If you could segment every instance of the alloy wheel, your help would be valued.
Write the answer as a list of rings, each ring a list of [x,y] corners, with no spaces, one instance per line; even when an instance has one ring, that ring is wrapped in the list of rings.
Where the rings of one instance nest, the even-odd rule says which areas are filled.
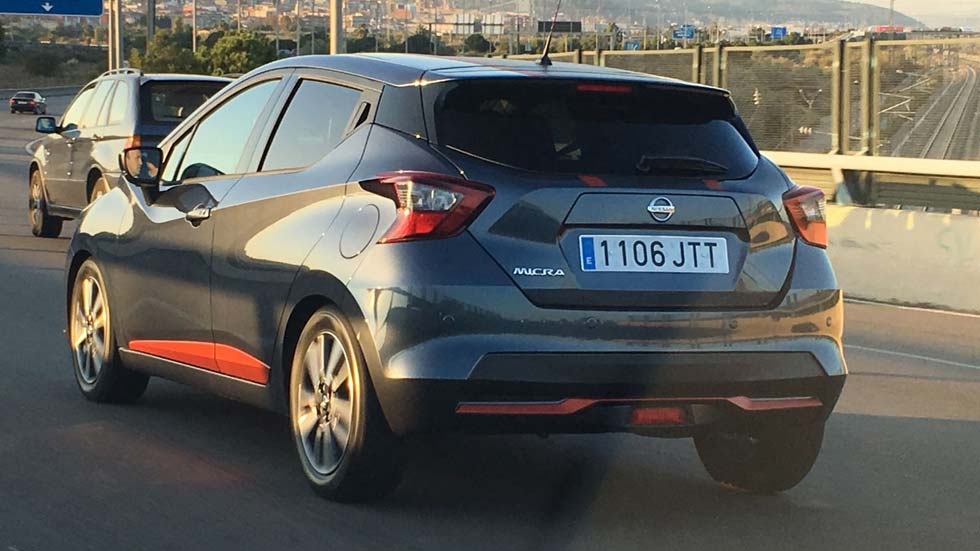
[[[108,358],[109,317],[104,292],[97,279],[91,274],[87,274],[79,283],[81,288],[74,290],[71,311],[71,343],[81,381],[88,385],[94,385]]]
[[[311,342],[304,355],[302,365],[304,371],[298,390],[298,398],[294,403],[293,417],[303,450],[311,467],[320,474],[329,474],[337,468],[346,452],[350,436],[353,407],[354,387],[348,358],[342,342],[335,334],[327,331],[320,334]]]
[[[36,171],[31,175],[29,205],[29,211],[30,221],[33,227],[39,226],[43,215],[42,209],[43,203],[43,195],[40,182],[40,177]]]

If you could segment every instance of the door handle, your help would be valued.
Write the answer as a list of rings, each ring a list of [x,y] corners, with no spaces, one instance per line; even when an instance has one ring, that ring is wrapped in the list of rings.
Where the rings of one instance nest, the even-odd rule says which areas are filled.
[[[185,219],[195,226],[196,226],[211,216],[211,207],[200,206],[188,211],[185,215]]]

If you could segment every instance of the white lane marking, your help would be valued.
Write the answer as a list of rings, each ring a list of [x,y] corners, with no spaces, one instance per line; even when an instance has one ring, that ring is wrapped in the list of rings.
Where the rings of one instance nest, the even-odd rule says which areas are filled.
[[[975,314],[934,309],[919,307],[897,305],[880,302],[859,299],[845,298],[845,303],[852,303],[864,305],[878,306],[926,313],[978,319],[980,319],[980,314]]]
[[[856,345],[845,344],[845,348],[867,352],[913,359],[951,366],[971,369],[980,370],[980,365],[976,365],[930,357],[921,355],[893,351]]]

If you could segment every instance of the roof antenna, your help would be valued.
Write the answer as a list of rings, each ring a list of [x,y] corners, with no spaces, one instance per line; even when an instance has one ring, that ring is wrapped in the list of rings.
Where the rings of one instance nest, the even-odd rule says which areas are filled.
[[[552,62],[549,56],[550,47],[560,8],[561,0],[558,0],[556,8],[546,41],[543,54],[537,63],[542,66],[551,66]]]

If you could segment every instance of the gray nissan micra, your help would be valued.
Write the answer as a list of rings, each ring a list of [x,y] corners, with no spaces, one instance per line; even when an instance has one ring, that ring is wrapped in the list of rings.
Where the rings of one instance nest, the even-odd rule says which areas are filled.
[[[336,501],[376,498],[397,485],[402,459],[397,452],[402,436],[429,431],[556,433],[628,432],[646,436],[691,437],[710,476],[723,483],[763,494],[791,488],[804,478],[819,455],[825,424],[844,386],[842,295],[826,253],[827,232],[822,191],[796,185],[758,151],[726,90],[600,67],[501,60],[378,54],[297,57],[262,66],[219,92],[156,146],[128,147],[121,156],[122,181],[86,210],[68,250],[66,306],[75,376],[84,396],[95,401],[134,401],[141,396],[151,375],[183,382],[288,414],[301,467],[315,491]]]

